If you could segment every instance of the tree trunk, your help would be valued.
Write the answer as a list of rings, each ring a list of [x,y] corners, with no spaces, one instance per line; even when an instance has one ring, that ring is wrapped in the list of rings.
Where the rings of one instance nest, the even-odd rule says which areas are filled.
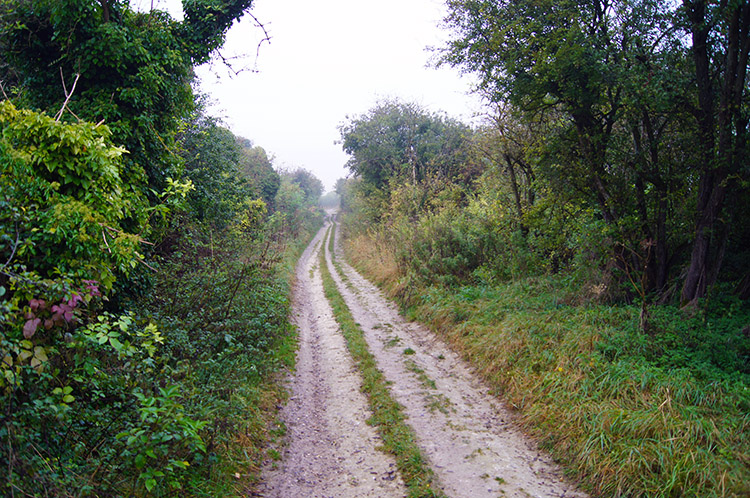
[[[699,106],[696,115],[698,121],[703,169],[701,176],[697,202],[695,235],[690,262],[681,295],[681,303],[685,305],[693,303],[705,295],[708,288],[718,276],[723,257],[721,249],[723,237],[718,237],[716,233],[721,227],[720,217],[729,183],[734,175],[739,173],[741,159],[740,153],[744,148],[746,137],[746,124],[741,114],[742,97],[746,90],[745,83],[749,48],[748,31],[750,24],[750,4],[746,1],[722,6],[718,16],[727,21],[724,60],[714,61],[713,68],[707,44],[711,33],[711,19],[706,18],[706,1],[684,1],[691,29]],[[714,97],[715,89],[719,94],[719,109],[715,112]],[[721,87],[717,89],[714,84],[714,72],[718,72]],[[712,247],[718,241],[719,247]]]
[[[524,230],[523,225],[523,211],[519,189],[515,170],[513,160],[507,152],[504,157],[510,178],[511,188],[513,193],[519,222]],[[525,236],[525,230],[524,233]]]
[[[667,286],[669,264],[667,238],[667,219],[668,205],[666,192],[658,191],[656,194],[660,196],[658,201],[657,214],[656,246],[655,251],[656,266],[655,271],[655,289],[663,290]]]
[[[102,21],[106,23],[110,21],[110,17],[111,17],[109,4],[108,0],[99,0],[102,8]]]

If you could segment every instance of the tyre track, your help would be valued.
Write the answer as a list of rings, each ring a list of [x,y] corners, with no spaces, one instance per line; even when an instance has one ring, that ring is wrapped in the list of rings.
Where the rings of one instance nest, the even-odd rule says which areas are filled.
[[[384,298],[379,290],[343,261],[336,236],[336,252],[338,265],[334,265],[326,244],[326,261],[337,286],[352,314],[364,331],[371,351],[377,360],[379,368],[390,382],[392,395],[404,408],[420,446],[429,459],[446,495],[453,497],[497,497],[582,498],[586,496],[563,478],[562,472],[547,456],[536,449],[523,434],[510,423],[511,415],[503,406],[487,393],[487,389],[474,377],[462,360],[422,326],[404,321],[394,306]]]
[[[296,372],[290,381],[291,398],[280,414],[286,426],[288,446],[283,450],[281,461],[277,464],[269,463],[266,467],[256,494],[268,498],[314,497],[323,498],[344,497],[402,497],[406,494],[403,483],[397,473],[394,458],[376,449],[381,442],[374,429],[365,423],[371,414],[366,399],[360,391],[361,380],[353,364],[323,291],[317,256],[327,228],[327,223],[315,237],[303,254],[297,266],[295,284],[293,290],[293,320],[299,331],[299,349],[297,355]]]

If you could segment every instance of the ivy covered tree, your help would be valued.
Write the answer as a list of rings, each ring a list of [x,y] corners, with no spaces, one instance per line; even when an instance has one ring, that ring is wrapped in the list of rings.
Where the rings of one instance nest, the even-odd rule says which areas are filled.
[[[162,11],[135,12],[127,1],[111,0],[43,0],[31,2],[11,0],[0,3],[0,58],[7,63],[0,68],[0,77],[6,92],[16,93],[18,105],[55,114],[67,103],[66,117],[106,123],[113,132],[113,139],[127,149],[125,179],[129,188],[136,189],[147,183],[151,188],[160,190],[169,176],[175,177],[180,169],[174,153],[174,140],[180,121],[188,117],[193,105],[191,85],[193,64],[203,62],[222,44],[228,28],[250,7],[251,0],[237,0],[218,3],[206,0],[186,0],[183,5],[185,20],[179,23]]]

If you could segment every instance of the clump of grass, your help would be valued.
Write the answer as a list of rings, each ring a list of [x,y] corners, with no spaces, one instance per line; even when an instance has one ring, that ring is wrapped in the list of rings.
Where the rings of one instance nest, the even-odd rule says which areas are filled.
[[[380,284],[418,319],[448,340],[519,414],[520,423],[596,496],[672,498],[677,497],[750,497],[750,397],[748,363],[750,345],[741,332],[750,320],[750,310],[746,303],[714,301],[693,316],[670,306],[652,307],[650,334],[640,332],[638,306],[569,305],[572,301],[559,298],[574,293],[564,276],[534,277],[507,283],[449,288],[437,285],[403,291],[403,275],[371,268],[382,245],[367,241],[361,234],[347,254],[358,269]]]
[[[408,371],[410,371],[416,374],[418,379],[424,388],[435,390],[437,388],[436,383],[426,374],[424,370],[417,365],[414,361],[408,359],[405,364]]]
[[[433,412],[437,410],[447,415],[452,407],[451,401],[444,394],[434,392],[437,388],[435,381],[429,377],[423,369],[417,365],[415,361],[410,359],[404,362],[407,370],[415,374],[425,391],[425,398],[427,402],[427,407]]]
[[[397,346],[401,341],[401,338],[398,336],[394,336],[389,338],[385,345],[388,348]]]
[[[363,382],[362,390],[367,395],[373,415],[369,421],[377,430],[384,442],[384,449],[395,456],[398,468],[407,487],[409,498],[445,497],[436,485],[437,481],[416,443],[413,431],[406,423],[402,407],[391,397],[386,380],[377,368],[375,360],[369,350],[362,330],[355,322],[335,284],[326,265],[324,252],[320,251],[320,267],[326,296],[331,304],[337,321],[346,340],[347,346],[362,376]]]
[[[364,268],[367,275],[379,285],[387,284],[390,289],[399,286],[400,281],[405,283],[399,270],[396,254],[389,245],[382,243],[378,240],[362,234],[347,240],[345,248],[346,254],[348,259],[352,260],[352,254],[358,254],[356,261],[359,268]],[[377,245],[376,247],[372,246],[373,243]]]

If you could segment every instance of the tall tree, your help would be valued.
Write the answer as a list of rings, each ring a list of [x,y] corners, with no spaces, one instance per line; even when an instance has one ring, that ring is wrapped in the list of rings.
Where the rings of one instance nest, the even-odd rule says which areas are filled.
[[[309,171],[302,168],[297,168],[289,173],[289,177],[293,183],[299,186],[304,194],[306,202],[309,204],[316,204],[323,193],[324,188],[322,182]]]
[[[395,180],[417,183],[432,175],[451,180],[456,175],[462,175],[466,170],[467,145],[471,133],[468,127],[455,120],[436,114],[432,114],[415,104],[396,101],[384,101],[365,114],[351,119],[340,128],[343,148],[351,157],[346,166],[375,189],[387,189],[390,181]]]
[[[694,302],[717,280],[735,212],[724,209],[727,196],[738,200],[748,188],[741,179],[748,175],[747,146],[748,109],[747,88],[750,10],[747,1],[687,1],[683,3],[646,0],[549,1],[450,0],[447,22],[456,35],[443,52],[443,61],[480,76],[480,88],[492,102],[510,102],[528,117],[553,111],[559,118],[539,155],[546,175],[571,187],[597,210],[619,236],[614,255],[624,269],[647,272],[647,290],[666,289],[670,264],[676,261],[668,244],[684,245],[684,223],[694,223],[692,249],[682,292],[682,302]],[[695,201],[695,212],[690,214],[682,207]]]
[[[180,152],[184,159],[185,168],[184,176],[192,181],[194,188],[187,198],[196,218],[220,229],[232,222],[246,200],[255,196],[253,186],[241,175],[240,168],[241,148],[232,132],[219,124],[218,120],[197,112],[179,136]]]
[[[748,54],[750,50],[750,1],[723,1],[716,2],[684,0],[684,6],[694,66],[697,101],[694,112],[699,131],[700,177],[697,196],[695,231],[689,266],[682,290],[681,301],[688,304],[705,295],[707,290],[717,279],[723,260],[730,228],[726,217],[722,216],[726,198],[743,187],[742,182],[750,173],[747,142],[750,107],[748,100]]]
[[[620,216],[616,180],[608,168],[607,151],[622,105],[621,81],[622,59],[617,49],[624,36],[607,0],[585,2],[573,0],[557,1],[546,0],[498,1],[453,0],[448,2],[450,11],[447,21],[457,34],[444,53],[444,61],[480,76],[480,87],[495,102],[509,101],[527,112],[540,112],[553,107],[565,112],[571,125],[570,138],[574,140],[577,154],[569,158],[570,176],[586,182],[606,221],[615,222]]]

